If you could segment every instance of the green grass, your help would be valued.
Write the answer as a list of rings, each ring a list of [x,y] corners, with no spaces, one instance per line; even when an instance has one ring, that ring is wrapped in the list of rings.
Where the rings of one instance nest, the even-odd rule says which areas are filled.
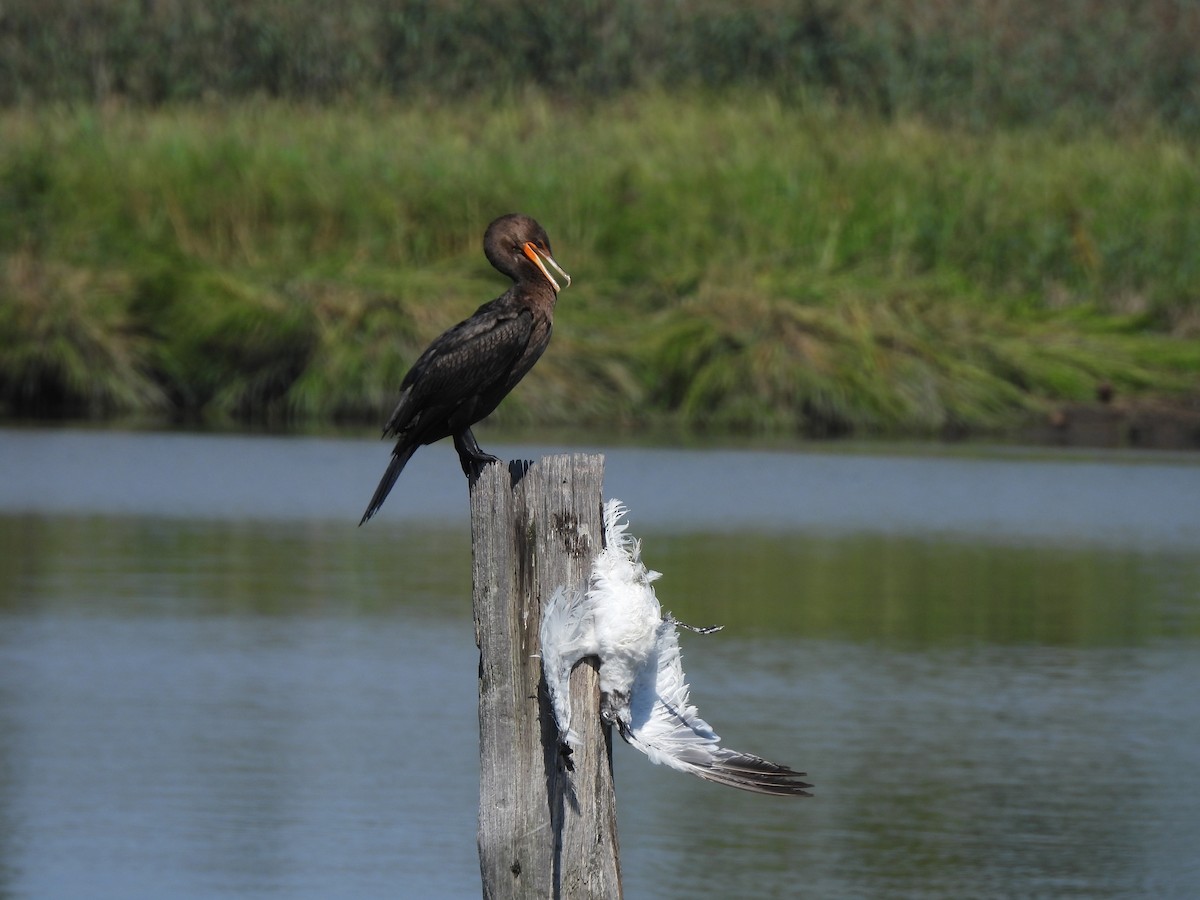
[[[714,430],[900,433],[995,431],[1056,403],[1086,402],[1107,381],[1123,396],[1195,398],[1200,379],[1200,147],[1155,125],[1127,132],[1010,128],[984,132],[779,101],[768,94],[649,91],[580,104],[526,91],[502,101],[366,101],[335,108],[260,101],[140,110],[118,105],[0,112],[0,402],[10,415],[152,413],[273,421],[379,421],[391,405],[402,374],[428,340],[504,288],[479,251],[482,230],[494,215],[520,209],[542,220],[574,284],[561,295],[552,349],[497,416],[508,423],[675,424]]]

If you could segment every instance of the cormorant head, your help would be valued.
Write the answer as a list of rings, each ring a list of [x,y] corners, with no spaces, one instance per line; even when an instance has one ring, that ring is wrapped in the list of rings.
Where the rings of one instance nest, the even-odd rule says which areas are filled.
[[[556,262],[551,253],[549,239],[544,229],[531,217],[520,214],[509,214],[494,220],[489,226],[484,237],[484,253],[492,265],[515,281],[520,282],[545,277],[556,293],[560,291],[560,286],[547,268],[547,263],[564,278],[568,287],[572,279]]]

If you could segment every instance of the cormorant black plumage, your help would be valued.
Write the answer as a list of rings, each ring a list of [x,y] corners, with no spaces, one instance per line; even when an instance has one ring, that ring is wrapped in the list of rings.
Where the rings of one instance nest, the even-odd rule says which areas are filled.
[[[493,266],[515,282],[503,295],[481,306],[471,317],[445,331],[427,348],[402,380],[399,403],[383,428],[383,437],[397,437],[391,460],[361,520],[360,526],[379,510],[404,467],[418,447],[452,436],[465,475],[498,458],[481,450],[470,427],[490,414],[542,355],[551,338],[553,310],[560,287],[545,265],[550,264],[570,285],[570,278],[553,259],[547,233],[532,217],[512,213],[494,220],[484,235],[484,253]]]

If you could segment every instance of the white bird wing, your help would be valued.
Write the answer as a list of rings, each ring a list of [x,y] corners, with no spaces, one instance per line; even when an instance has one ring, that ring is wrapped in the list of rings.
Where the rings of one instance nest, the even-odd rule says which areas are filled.
[[[717,735],[689,701],[689,689],[684,677],[675,620],[662,612],[651,583],[661,576],[641,563],[639,542],[627,533],[626,508],[619,500],[609,500],[604,507],[605,547],[594,559],[587,592],[569,592],[559,587],[544,608],[540,635],[543,675],[560,734],[567,743],[579,744],[578,736],[571,730],[569,677],[575,664],[586,655],[600,656],[601,716],[616,725],[622,737],[656,764],[663,764],[714,782],[764,794],[808,796],[802,773],[753,755],[722,748]],[[703,633],[713,629],[694,629]]]
[[[579,738],[571,728],[569,680],[573,667],[582,658],[593,655],[602,658],[601,690],[620,690],[627,695],[635,668],[641,661],[637,651],[646,652],[650,634],[661,614],[649,583],[658,573],[648,572],[638,559],[638,543],[626,533],[625,506],[617,499],[606,501],[603,513],[605,544],[593,561],[586,593],[558,588],[543,609],[539,636],[545,684],[561,737],[569,744],[579,744]]]
[[[585,656],[597,654],[592,608],[583,591],[569,592],[559,586],[543,610],[540,638],[543,673],[551,705],[562,739],[571,744],[579,744],[579,738],[571,729],[571,713],[569,680],[574,665]]]
[[[627,721],[617,720],[621,736],[656,764],[663,764],[711,781],[754,792],[779,795],[810,796],[805,789],[812,786],[800,780],[804,774],[753,755],[722,748],[719,737],[689,701],[689,690],[682,667],[676,622],[668,615],[657,628],[655,646],[634,682]]]

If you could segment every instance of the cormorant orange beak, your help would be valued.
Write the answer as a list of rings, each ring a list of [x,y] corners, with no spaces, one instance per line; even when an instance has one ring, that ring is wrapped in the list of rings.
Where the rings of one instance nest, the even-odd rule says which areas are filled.
[[[546,268],[543,259],[551,265],[565,280],[567,286],[571,285],[571,278],[552,257],[549,253],[544,252],[532,242],[526,242],[522,248],[525,255],[535,263],[557,293],[561,290],[559,284]]]

